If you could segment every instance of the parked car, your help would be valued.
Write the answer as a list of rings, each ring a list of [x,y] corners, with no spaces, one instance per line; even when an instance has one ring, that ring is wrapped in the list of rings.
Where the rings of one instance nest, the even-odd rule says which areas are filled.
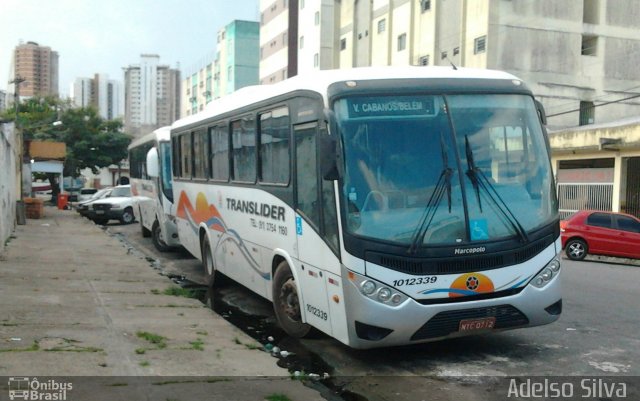
[[[106,224],[109,220],[116,219],[125,224],[133,223],[135,219],[133,210],[137,200],[131,195],[130,185],[121,185],[113,188],[106,197],[90,202],[86,211],[86,216],[98,224]]]
[[[562,245],[568,257],[573,260],[583,260],[587,254],[593,254],[640,259],[640,220],[633,216],[621,213],[587,210],[579,211],[560,223]]]
[[[82,202],[87,200],[92,199],[93,195],[95,195],[98,191],[98,189],[94,188],[82,188],[77,196],[77,200],[78,202]]]
[[[91,195],[89,199],[84,200],[77,203],[75,207],[76,209],[81,215],[86,216],[87,212],[89,209],[90,204],[94,201],[107,197],[111,192],[113,188],[109,187],[107,188],[101,189],[92,195]]]

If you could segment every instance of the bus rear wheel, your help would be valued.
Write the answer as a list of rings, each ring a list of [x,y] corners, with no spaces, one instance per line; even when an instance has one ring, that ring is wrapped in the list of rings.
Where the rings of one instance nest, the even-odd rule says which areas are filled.
[[[301,308],[294,277],[286,261],[282,261],[277,268],[273,280],[273,302],[275,314],[280,327],[289,335],[293,337],[300,338],[307,336],[311,330],[311,326],[303,322],[301,316]]]
[[[165,242],[163,238],[162,228],[157,220],[153,224],[151,232],[152,240],[153,244],[158,251],[163,252],[167,252],[171,249]]]

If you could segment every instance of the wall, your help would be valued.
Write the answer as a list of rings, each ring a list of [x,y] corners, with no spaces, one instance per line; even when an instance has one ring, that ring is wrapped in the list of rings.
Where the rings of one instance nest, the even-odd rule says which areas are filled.
[[[15,153],[17,140],[13,127],[13,123],[9,124],[0,124],[0,225],[0,255],[3,251],[5,242],[12,233],[15,226],[15,217],[17,193],[18,192],[16,179],[17,169]]]

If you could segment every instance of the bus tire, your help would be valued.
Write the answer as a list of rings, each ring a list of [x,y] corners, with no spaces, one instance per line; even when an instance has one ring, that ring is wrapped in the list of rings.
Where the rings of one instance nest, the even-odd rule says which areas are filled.
[[[202,241],[201,247],[202,261],[203,271],[206,285],[208,289],[212,289],[216,283],[216,279],[218,275],[215,265],[209,241],[206,235],[205,235]]]
[[[151,237],[151,231],[144,226],[141,212],[139,209],[140,221],[141,233],[144,238],[148,238]]]
[[[276,269],[273,279],[273,302],[275,314],[280,327],[289,335],[293,337],[300,338],[307,336],[310,332],[312,327],[302,321],[301,314],[301,308],[297,291],[297,288],[294,277],[286,261],[282,261]]]
[[[153,225],[151,230],[152,242],[154,246],[158,251],[163,252],[167,252],[172,248],[166,244],[162,238],[163,235],[161,227],[158,221],[156,220]]]

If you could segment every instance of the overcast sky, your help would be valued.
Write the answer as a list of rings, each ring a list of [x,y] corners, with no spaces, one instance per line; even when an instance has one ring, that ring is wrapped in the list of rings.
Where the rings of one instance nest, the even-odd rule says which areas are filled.
[[[7,89],[13,51],[20,41],[33,41],[43,46],[48,46],[59,53],[59,90],[61,95],[68,96],[70,84],[78,77],[92,77],[96,73],[107,73],[111,79],[123,80],[122,68],[139,62],[141,53],[159,54],[161,63],[175,67],[179,61],[182,74],[196,66],[215,51],[217,31],[235,19],[259,21],[259,0],[0,0],[0,89]]]

